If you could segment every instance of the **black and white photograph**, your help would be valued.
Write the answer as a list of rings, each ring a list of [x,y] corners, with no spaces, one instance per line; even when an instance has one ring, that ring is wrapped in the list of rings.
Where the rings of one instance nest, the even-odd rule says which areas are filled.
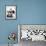
[[[41,44],[42,46],[44,42],[46,45],[46,25],[41,25],[37,24],[39,25],[35,24],[19,24],[18,27],[18,40],[20,44],[20,46],[31,46],[31,45],[35,46],[33,45],[37,46],[37,44],[41,46]]]
[[[16,19],[16,6],[14,5],[10,5],[6,6],[6,19]]]

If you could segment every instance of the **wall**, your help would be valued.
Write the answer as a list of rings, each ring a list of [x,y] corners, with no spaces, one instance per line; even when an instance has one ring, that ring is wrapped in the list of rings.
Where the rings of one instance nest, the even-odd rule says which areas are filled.
[[[46,24],[46,0],[0,0],[0,44],[7,44],[8,42],[7,35],[8,37],[9,32],[14,32],[15,31],[17,35],[18,30],[17,29],[17,25],[20,24]],[[8,5],[16,5],[17,9],[17,19],[15,20],[5,20],[5,6]],[[16,42],[17,44],[17,40],[16,38]]]
[[[20,9],[21,9],[20,12],[21,13],[20,15],[21,19],[20,17],[20,23],[23,24],[46,24],[46,0],[24,0],[26,1],[22,0],[24,1],[20,1],[20,6],[21,4]]]

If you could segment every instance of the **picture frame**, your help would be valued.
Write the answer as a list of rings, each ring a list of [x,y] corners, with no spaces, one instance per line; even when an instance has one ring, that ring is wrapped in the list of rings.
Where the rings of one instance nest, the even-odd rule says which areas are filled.
[[[18,27],[18,42],[22,42],[20,41],[25,40],[28,41],[26,40],[37,41],[46,41],[46,24],[19,24]],[[26,38],[24,37],[27,36]],[[28,29],[28,33],[27,31]],[[26,31],[26,32],[25,33],[25,31]]]
[[[8,20],[15,20],[16,18],[16,5],[6,5],[5,8],[5,12],[6,10],[5,15],[5,19]]]

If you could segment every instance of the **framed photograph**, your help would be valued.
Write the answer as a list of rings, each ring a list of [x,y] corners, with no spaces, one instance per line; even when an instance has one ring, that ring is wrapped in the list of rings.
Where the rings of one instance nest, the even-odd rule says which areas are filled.
[[[6,17],[5,15],[6,19],[16,19],[16,5],[7,5],[6,8]]]
[[[18,27],[18,41],[20,42],[24,40],[28,40],[35,41],[46,41],[46,25],[44,24],[19,24]],[[23,41],[23,43],[24,43],[24,42]]]

